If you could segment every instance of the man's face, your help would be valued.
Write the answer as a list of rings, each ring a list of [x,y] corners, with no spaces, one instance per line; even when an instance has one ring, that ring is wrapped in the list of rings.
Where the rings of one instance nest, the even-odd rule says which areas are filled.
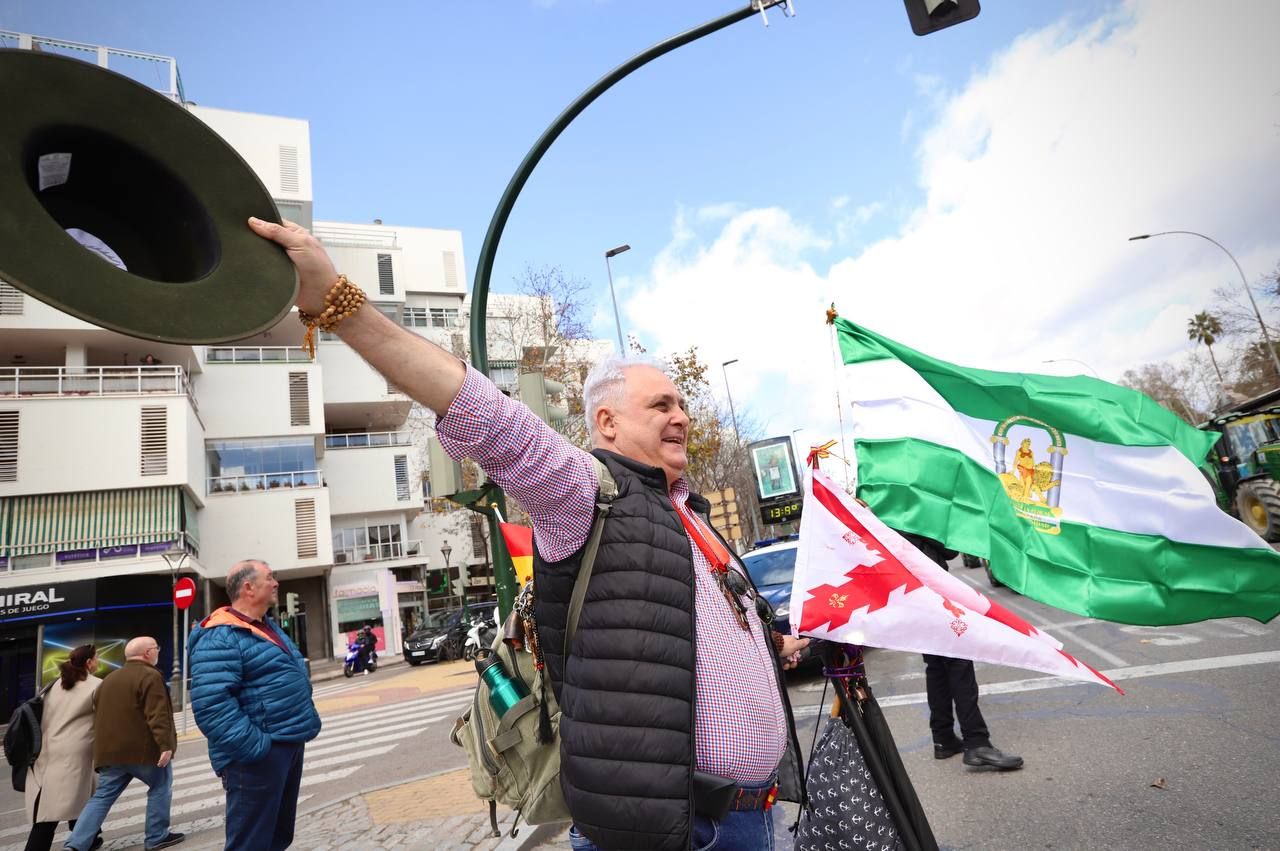
[[[246,585],[244,593],[250,595],[250,599],[256,604],[268,606],[278,604],[278,584],[270,568],[263,565],[257,565],[255,575]]]
[[[684,409],[684,401],[674,384],[662,371],[650,366],[638,365],[625,368],[622,399],[615,407],[605,406],[606,416],[598,428],[604,446],[632,459],[664,470],[668,484],[674,483],[683,473],[688,464],[686,445],[690,420]]]

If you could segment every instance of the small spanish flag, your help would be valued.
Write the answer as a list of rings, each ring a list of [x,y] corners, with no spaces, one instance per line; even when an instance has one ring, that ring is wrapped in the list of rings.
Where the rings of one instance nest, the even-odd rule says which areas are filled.
[[[533,555],[532,532],[531,528],[515,524],[503,522],[500,526],[519,583],[521,588],[532,579],[533,571]]]

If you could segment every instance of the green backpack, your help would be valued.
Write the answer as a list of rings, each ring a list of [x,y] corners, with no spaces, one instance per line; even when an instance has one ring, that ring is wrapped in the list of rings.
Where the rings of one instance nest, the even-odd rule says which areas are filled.
[[[509,836],[516,837],[521,818],[530,825],[569,820],[570,816],[559,785],[560,743],[558,732],[560,712],[545,671],[536,669],[534,653],[516,649],[504,641],[505,630],[500,629],[491,651],[499,656],[508,673],[523,682],[530,693],[499,718],[489,702],[489,686],[481,679],[471,706],[455,723],[449,739],[466,750],[473,789],[477,797],[488,801],[493,837],[501,836],[497,821],[497,803],[517,812]],[[598,549],[605,518],[618,489],[607,468],[592,455],[599,484],[595,515],[569,606],[566,626],[564,655],[567,659]]]

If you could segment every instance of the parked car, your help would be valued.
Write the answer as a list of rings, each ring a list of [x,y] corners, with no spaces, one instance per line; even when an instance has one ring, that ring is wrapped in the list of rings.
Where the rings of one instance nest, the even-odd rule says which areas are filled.
[[[757,547],[741,557],[758,592],[773,607],[775,614],[774,629],[784,634],[790,634],[790,601],[798,541],[788,540]],[[819,664],[822,659],[817,647],[820,642],[813,640],[802,663],[814,662]]]
[[[405,658],[412,667],[427,662],[446,661],[461,658],[466,635],[471,623],[470,611],[464,608],[431,613],[427,617],[424,625],[405,639]]]

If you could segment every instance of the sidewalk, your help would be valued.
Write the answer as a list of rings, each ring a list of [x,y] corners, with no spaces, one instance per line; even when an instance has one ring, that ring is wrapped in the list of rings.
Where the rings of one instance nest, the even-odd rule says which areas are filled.
[[[340,659],[324,659],[309,661],[310,673],[310,678],[313,683],[322,682],[343,677],[344,662]],[[409,667],[401,655],[383,655],[378,658],[378,670]]]
[[[567,847],[567,824],[533,826],[522,825],[516,837],[508,837],[514,814],[501,806],[497,814],[503,837],[493,837],[489,820],[487,803],[474,797],[467,769],[441,772],[352,796],[346,800],[299,812],[293,847],[313,851],[379,851],[383,849],[437,849],[441,851],[522,851],[546,845]],[[220,834],[206,834],[187,846],[193,851],[214,851],[224,845]]]

